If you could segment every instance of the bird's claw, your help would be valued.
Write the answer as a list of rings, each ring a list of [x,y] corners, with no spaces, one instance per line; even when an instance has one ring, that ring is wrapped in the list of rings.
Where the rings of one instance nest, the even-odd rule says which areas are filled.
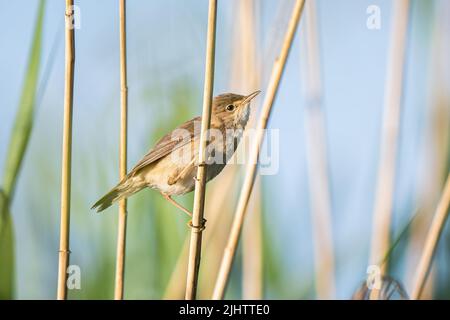
[[[193,232],[197,232],[197,233],[201,232],[206,229],[205,223],[206,225],[207,220],[203,218],[200,226],[194,226],[191,219],[190,221],[186,224],[195,231]]]

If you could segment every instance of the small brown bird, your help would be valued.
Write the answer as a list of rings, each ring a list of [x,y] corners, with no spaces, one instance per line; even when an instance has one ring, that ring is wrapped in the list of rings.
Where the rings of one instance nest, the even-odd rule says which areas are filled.
[[[130,196],[146,187],[157,190],[170,202],[191,216],[191,212],[172,199],[171,195],[182,195],[194,191],[198,162],[198,153],[200,133],[201,117],[194,117],[160,139],[156,144],[128,174],[120,183],[93,205],[92,209],[96,208],[99,213],[117,201]],[[261,92],[256,91],[247,96],[228,93],[217,96],[213,99],[209,137],[207,142],[206,181],[210,181],[220,173],[237,148],[250,115],[250,101]]]

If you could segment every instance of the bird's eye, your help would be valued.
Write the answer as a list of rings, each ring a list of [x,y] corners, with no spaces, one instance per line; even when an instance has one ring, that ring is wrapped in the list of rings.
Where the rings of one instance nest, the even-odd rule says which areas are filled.
[[[227,106],[226,109],[228,111],[233,111],[235,107],[235,106],[231,104]]]

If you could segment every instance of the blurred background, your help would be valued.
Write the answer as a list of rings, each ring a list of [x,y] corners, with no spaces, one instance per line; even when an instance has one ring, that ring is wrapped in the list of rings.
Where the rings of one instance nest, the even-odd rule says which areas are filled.
[[[226,298],[306,299],[327,298],[349,299],[365,280],[369,264],[382,142],[383,119],[392,36],[396,20],[392,0],[316,0],[314,9],[305,8],[273,109],[269,127],[279,130],[279,169],[275,175],[258,176]],[[0,178],[3,197],[10,196],[8,209],[4,209],[0,249],[0,298],[31,299],[54,299],[56,292],[59,233],[61,156],[64,83],[64,1],[0,0]],[[117,205],[98,215],[89,209],[95,201],[119,181],[119,128],[120,102],[118,1],[106,0],[75,0],[80,10],[80,28],[75,30],[76,53],[74,98],[70,264],[81,267],[81,289],[69,291],[69,299],[109,299],[113,298],[117,221]],[[387,273],[410,291],[423,244],[449,169],[450,76],[450,3],[445,0],[411,0],[409,9],[396,154],[394,162],[391,220],[387,227],[393,249],[389,252]],[[128,166],[133,166],[162,135],[201,112],[208,1],[156,1],[134,0],[127,3],[128,71],[129,99]],[[244,95],[261,88],[262,93],[252,105],[252,116],[257,114],[294,5],[292,0],[219,0],[214,93],[235,92]],[[171,299],[184,297],[188,220],[155,191],[145,190],[129,199],[125,291],[125,299]],[[231,165],[208,186],[205,212],[208,224],[204,237],[199,298],[210,298],[242,182],[243,166]],[[450,299],[450,229],[446,225],[423,297],[441,299]],[[371,5],[379,9],[379,27],[370,29],[367,21],[375,11],[367,11]],[[176,198],[190,208],[193,194]],[[18,162],[14,154],[24,154]],[[18,152],[18,141],[25,141]]]

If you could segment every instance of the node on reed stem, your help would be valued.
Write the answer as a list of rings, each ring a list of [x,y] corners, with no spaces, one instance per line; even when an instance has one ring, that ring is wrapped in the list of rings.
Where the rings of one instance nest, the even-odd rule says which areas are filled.
[[[207,132],[210,126],[213,93],[214,77],[215,51],[217,4],[217,0],[210,0],[209,3],[207,40],[206,52],[205,75],[201,129],[201,133],[199,145],[199,152],[197,176],[195,187],[194,201],[192,223],[189,257],[185,298],[190,300],[195,299],[197,291],[198,277],[201,251],[202,237],[202,227],[203,223],[206,179],[206,146]]]
[[[72,135],[72,121],[73,99],[74,72],[75,54],[74,23],[73,0],[66,0],[65,23],[65,77],[64,110],[63,135],[62,158],[61,202],[60,240],[59,254],[57,300],[63,300],[67,298],[67,288],[66,284],[67,278],[67,267],[69,263],[69,256],[70,252],[69,247],[70,219],[70,203],[71,181]]]
[[[120,38],[120,73],[121,93],[120,114],[120,144],[119,157],[120,167],[119,169],[120,181],[126,176],[127,170],[127,134],[128,112],[128,95],[127,72],[126,34],[126,0],[120,0],[119,4]],[[119,202],[117,247],[116,258],[115,285],[114,297],[117,301],[123,299],[124,291],[124,278],[125,266],[126,244],[127,212],[127,199],[123,199]]]

